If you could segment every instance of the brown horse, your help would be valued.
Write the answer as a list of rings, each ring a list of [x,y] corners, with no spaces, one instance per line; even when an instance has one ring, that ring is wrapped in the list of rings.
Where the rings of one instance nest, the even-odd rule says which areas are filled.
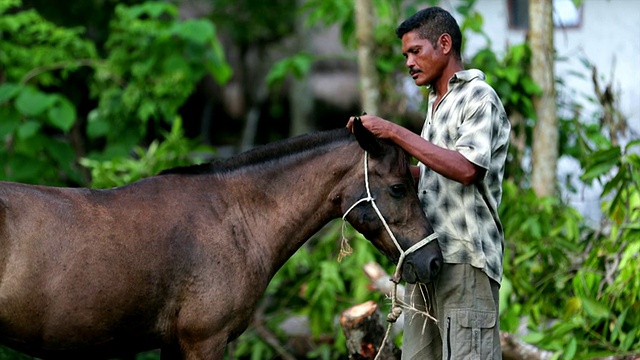
[[[421,209],[410,174],[408,155],[397,147],[379,140],[357,123],[355,137],[345,129],[310,134],[267,145],[222,162],[176,169],[118,188],[107,190],[57,188],[0,182],[0,343],[40,358],[100,358],[161,347],[162,359],[222,359],[226,344],[245,330],[256,306],[273,275],[308,238],[367,194],[363,175],[368,172],[368,187],[402,249],[406,249],[433,232]],[[400,254],[370,203],[360,203],[345,218],[387,256],[397,261]],[[407,255],[401,272],[406,281],[430,282],[436,276],[443,258],[436,240]],[[368,152],[369,170],[363,167],[364,148]]]

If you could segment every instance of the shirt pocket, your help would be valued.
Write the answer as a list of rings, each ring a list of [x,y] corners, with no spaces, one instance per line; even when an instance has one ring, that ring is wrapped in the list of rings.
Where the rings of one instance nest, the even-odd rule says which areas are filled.
[[[446,316],[446,341],[445,350],[448,354],[447,359],[458,360],[462,359],[479,360],[490,360],[494,358],[494,328],[496,325],[497,316],[495,312],[490,311],[468,310],[461,310],[457,309],[449,312]]]

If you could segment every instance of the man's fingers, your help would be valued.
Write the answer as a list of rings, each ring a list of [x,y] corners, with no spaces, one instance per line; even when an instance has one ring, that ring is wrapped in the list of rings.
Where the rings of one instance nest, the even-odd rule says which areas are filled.
[[[346,126],[349,131],[353,132],[353,122],[355,118],[356,117],[350,117]]]

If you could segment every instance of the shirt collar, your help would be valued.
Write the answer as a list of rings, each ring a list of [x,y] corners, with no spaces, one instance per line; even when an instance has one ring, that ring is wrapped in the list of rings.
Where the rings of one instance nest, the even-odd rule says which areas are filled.
[[[468,82],[472,80],[477,78],[484,81],[486,80],[486,76],[481,70],[475,69],[470,69],[466,70],[462,70],[455,73],[449,80],[449,84],[453,86],[454,84],[464,82]],[[428,84],[427,88],[432,94],[436,94],[432,86]],[[447,92],[451,89],[448,87]]]
[[[485,80],[486,78],[485,74],[481,71],[477,69],[470,69],[466,70],[463,70],[455,73],[452,77],[449,82],[451,83],[459,81],[463,81],[467,82],[472,80],[476,78],[478,78],[481,80]]]

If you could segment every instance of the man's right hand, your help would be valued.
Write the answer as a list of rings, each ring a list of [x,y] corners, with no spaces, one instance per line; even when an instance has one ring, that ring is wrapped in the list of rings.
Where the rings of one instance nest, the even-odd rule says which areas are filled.
[[[362,121],[362,125],[371,132],[378,138],[390,138],[391,131],[393,131],[393,127],[398,125],[377,116],[365,114],[359,117]],[[350,117],[346,127],[349,131],[353,132],[353,122],[356,117]]]

